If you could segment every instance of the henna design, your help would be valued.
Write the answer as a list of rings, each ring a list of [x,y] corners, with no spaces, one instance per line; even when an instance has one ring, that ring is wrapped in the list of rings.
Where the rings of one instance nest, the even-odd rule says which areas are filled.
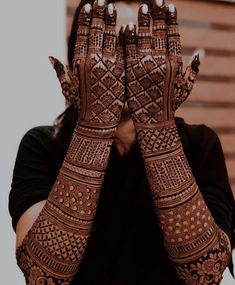
[[[173,150],[179,147],[179,137],[178,133],[175,128],[175,127],[171,126],[160,129],[141,130],[139,133],[139,138],[141,141],[141,146],[142,152],[144,152],[146,156],[150,155],[150,157],[156,154],[160,154],[163,153],[169,149]]]
[[[151,30],[150,32],[151,18],[150,11],[148,10],[148,6],[145,4],[143,4],[139,10],[138,17],[139,26],[138,33],[138,42],[140,56],[142,54],[148,55],[147,54],[151,55],[151,44],[152,46],[151,39]]]
[[[174,112],[178,109],[181,104],[187,99],[191,92],[196,79],[197,75],[199,71],[199,67],[200,63],[199,59],[199,55],[196,55],[193,60],[190,66],[188,66],[184,75],[180,73],[177,75],[175,85],[175,93],[172,100],[172,108]]]
[[[182,62],[181,51],[181,45],[180,40],[179,27],[177,21],[177,13],[176,9],[175,12],[170,12],[169,9],[168,9],[166,21],[168,26],[167,32],[168,48],[169,56],[174,55],[176,58],[178,55],[179,62]]]
[[[115,21],[108,20],[106,28],[104,22],[106,6],[100,7],[96,1],[93,8],[94,17],[89,28],[90,13],[85,15],[86,9],[82,9],[79,23],[82,29],[78,32],[77,45],[75,51],[73,75],[77,83],[74,98],[78,98],[78,88],[79,86],[81,115],[74,131],[65,159],[45,205],[42,211],[16,253],[18,264],[25,276],[28,285],[43,284],[58,284],[65,285],[70,284],[77,272],[88,242],[95,215],[100,192],[107,166],[108,160],[116,129],[124,103],[124,57],[123,48],[119,45],[124,43],[120,37],[118,49],[112,45],[112,53],[100,54],[100,40],[103,41],[103,32],[110,30],[110,22],[115,29]],[[58,60],[51,58],[66,97],[71,100],[71,89],[75,86],[67,81],[66,74],[63,66]],[[104,44],[110,44],[106,33],[106,40]],[[110,45],[106,50],[111,51]],[[88,30],[91,31],[88,39]],[[80,78],[87,78],[81,81]],[[87,46],[88,41],[91,46]],[[63,88],[65,84],[67,89]]]
[[[106,56],[110,58],[110,57],[114,57],[116,48],[116,40],[117,42],[115,27],[116,26],[117,12],[115,9],[111,12],[113,13],[111,15],[109,11],[110,8],[108,7],[113,7],[113,5],[111,4],[106,8],[105,21],[105,30],[104,35],[103,52],[103,56],[106,57]]]
[[[89,4],[83,7],[79,17],[78,24],[79,27],[77,33],[77,38],[75,47],[73,63],[76,67],[77,69],[81,60],[85,60],[88,50],[88,39],[90,28],[92,13],[91,15],[92,9],[89,5]]]
[[[155,53],[159,55],[165,55],[167,50],[167,43],[166,39],[167,31],[166,16],[167,10],[165,6],[159,7],[157,6],[156,1],[154,1],[152,10],[153,26],[152,32],[153,42],[153,53]]]
[[[229,261],[231,253],[230,243],[226,234],[218,228],[199,190],[186,158],[178,135],[176,126],[172,123],[170,127],[163,126],[153,129],[138,130],[138,137],[140,142],[145,164],[146,171],[151,190],[156,212],[159,218],[160,225],[163,233],[166,248],[168,252],[169,256],[176,268],[179,278],[183,279],[186,284],[218,284],[222,277],[222,274]],[[212,266],[210,273],[205,270],[206,264]],[[151,134],[159,135],[151,140]],[[146,144],[150,139],[151,145]],[[176,136],[170,136],[174,132]],[[195,278],[194,283],[190,283]]]
[[[187,264],[177,266],[176,268],[178,275],[184,280],[186,284],[220,284],[222,277],[221,273],[227,265],[226,260],[227,262],[227,256],[230,255],[228,248],[229,241],[226,235],[221,231],[218,232],[219,238],[219,242],[214,245],[210,253],[206,253],[202,256],[197,259],[194,263],[185,263]]]
[[[126,48],[127,100],[136,126],[137,134],[145,164],[146,172],[151,190],[155,208],[163,234],[165,244],[169,257],[175,266],[179,277],[187,284],[219,284],[224,270],[228,263],[231,252],[230,243],[227,236],[216,224],[201,194],[184,153],[178,132],[174,120],[175,111],[188,96],[192,89],[198,71],[199,59],[197,55],[184,74],[182,72],[182,66],[181,49],[176,10],[168,9],[164,6],[158,8],[155,4],[152,12],[153,22],[152,36],[153,42],[152,50],[146,54],[140,45],[145,41],[136,43],[136,27],[127,27],[125,31],[126,41]],[[139,15],[139,25],[142,30],[145,19],[140,10]]]

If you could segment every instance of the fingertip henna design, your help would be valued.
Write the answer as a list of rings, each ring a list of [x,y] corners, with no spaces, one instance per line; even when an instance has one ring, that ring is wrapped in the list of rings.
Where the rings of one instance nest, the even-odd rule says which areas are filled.
[[[138,15],[138,23],[139,27],[138,32],[138,43],[139,51],[140,55],[150,55],[151,53],[151,47],[152,43],[151,38],[151,32],[150,28],[151,22],[151,12],[150,14],[149,6],[145,4],[144,4],[140,6],[140,7]]]
[[[178,17],[176,7],[172,4],[170,4],[167,8],[166,20],[168,25],[172,24],[173,25],[177,24],[177,15]]]
[[[170,57],[174,60],[175,57],[176,59],[176,61],[182,60],[181,55],[181,44],[180,40],[179,27],[177,21],[177,11],[174,5],[172,5],[174,8],[175,9],[171,8],[171,11],[169,7],[168,6],[167,13],[167,26],[168,24],[167,31],[168,49],[168,53]]]
[[[152,10],[152,14],[153,20],[166,20],[166,16],[167,10],[165,3],[165,1],[161,1],[161,3],[156,0],[156,1],[153,0]]]
[[[196,55],[195,56],[193,60],[191,65],[192,69],[192,71],[196,73],[197,75],[199,71],[200,61],[199,54],[198,54]]]
[[[82,9],[79,15],[78,25],[77,38],[75,46],[73,64],[75,69],[78,66],[81,60],[85,60],[88,50],[88,39],[92,15],[92,9],[91,5],[87,4],[82,8]]]
[[[109,4],[106,9],[105,18],[105,28],[103,44],[103,55],[104,57],[108,57],[110,58],[115,56],[117,46],[116,27],[117,12],[113,4]]]
[[[153,43],[152,41],[153,49],[153,53],[157,55],[165,55],[167,46],[167,30],[166,17],[167,9],[163,0],[163,5],[159,7],[156,2],[154,2],[152,10],[152,14],[153,22],[152,29]]]
[[[65,72],[65,68],[64,65],[57,59],[51,56],[50,55],[49,59],[55,70],[60,83],[61,84],[62,92],[66,100],[67,100],[71,103],[77,108],[81,107],[80,106],[80,99],[78,95],[79,89],[79,83],[77,77],[72,73],[66,70]]]
[[[91,23],[89,39],[89,54],[102,54],[103,39],[104,35],[105,25],[104,19],[105,21],[106,1],[104,1],[99,3],[99,1],[95,1],[93,8],[92,23]],[[103,5],[98,5],[101,4]]]
[[[126,26],[125,31],[125,41],[126,45],[138,44],[137,43],[137,29],[136,25],[132,24],[134,23],[130,23]]]

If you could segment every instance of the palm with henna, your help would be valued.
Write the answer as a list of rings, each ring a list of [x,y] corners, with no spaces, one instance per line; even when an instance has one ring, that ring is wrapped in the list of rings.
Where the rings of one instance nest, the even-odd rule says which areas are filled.
[[[139,11],[138,22],[139,27],[138,32],[134,24],[129,24],[125,30],[126,56],[127,100],[135,124],[147,175],[157,216],[159,221],[168,255],[174,265],[178,275],[184,284],[219,284],[222,278],[222,274],[231,257],[230,241],[226,233],[218,227],[209,210],[202,196],[184,152],[174,118],[176,109],[186,100],[192,89],[198,71],[199,61],[199,55],[195,56],[191,64],[187,67],[186,72],[182,73],[182,65],[181,48],[176,8],[172,5],[166,6],[163,1],[157,0],[152,3],[152,8],[149,12],[148,5],[142,5]]]
[[[128,102],[129,106],[132,111],[134,120],[137,124],[150,124],[170,121],[174,119],[174,113],[178,108],[187,98],[191,91],[198,72],[199,61],[199,57],[195,56],[194,60],[187,68],[185,73],[182,73],[182,63],[181,48],[179,30],[176,19],[177,15],[176,11],[171,11],[165,7],[158,7],[154,1],[152,12],[153,23],[151,31],[151,14],[148,9],[147,5],[143,5],[139,11],[138,20],[139,23],[138,36],[135,25],[128,25],[125,32],[126,48],[127,80],[128,84]],[[173,5],[169,7],[173,10]]]
[[[79,124],[92,127],[115,128],[119,121],[124,102],[124,81],[125,79],[123,45],[122,38],[117,38],[115,29],[117,13],[113,6],[113,5],[96,6],[93,12],[93,20],[91,24],[91,16],[92,12],[87,4],[84,8],[79,19],[79,24],[77,41],[75,49],[75,54],[73,62],[73,70],[67,72],[62,63],[53,57],[49,57],[55,69],[61,85],[63,93],[66,99],[75,105],[80,111]]]

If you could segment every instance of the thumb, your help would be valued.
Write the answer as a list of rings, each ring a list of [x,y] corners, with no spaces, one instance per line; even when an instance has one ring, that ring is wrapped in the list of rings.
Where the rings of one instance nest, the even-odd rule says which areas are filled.
[[[197,54],[194,54],[188,65],[184,74],[180,74],[176,79],[175,93],[173,106],[173,110],[176,111],[183,102],[187,99],[191,92],[193,88],[196,79],[199,72],[200,60],[200,53],[195,53]]]
[[[48,57],[48,58],[56,72],[58,78],[60,81],[61,76],[65,75],[66,74],[64,66],[59,60],[51,56]]]
[[[63,95],[64,95],[65,99],[71,101],[71,92],[74,90],[71,87],[71,79],[69,74],[66,70],[63,64],[57,59],[51,56],[49,56],[49,60],[51,63],[56,72],[58,78],[61,86]],[[72,91],[70,90],[72,89]],[[74,95],[73,93],[72,95]]]

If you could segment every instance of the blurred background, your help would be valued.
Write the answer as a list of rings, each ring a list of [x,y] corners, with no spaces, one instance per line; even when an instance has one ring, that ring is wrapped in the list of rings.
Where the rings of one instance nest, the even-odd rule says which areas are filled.
[[[1,181],[0,218],[1,227],[0,242],[0,261],[1,283],[5,285],[21,285],[25,284],[22,274],[16,265],[15,256],[15,237],[8,212],[8,198],[15,158],[20,140],[28,129],[40,125],[51,125],[54,119],[64,108],[64,100],[56,77],[48,61],[48,56],[52,55],[66,62],[66,37],[70,31],[74,10],[78,6],[79,0],[51,0],[33,1],[29,0],[13,1],[0,1],[0,23],[1,45],[0,61],[1,95],[0,113],[1,135],[0,159]],[[206,56],[201,66],[200,75],[188,102],[187,101],[176,115],[184,117],[188,123],[199,124],[203,123],[214,129],[220,137],[225,154],[231,184],[235,195],[235,5],[234,1],[191,1],[174,0],[179,13],[182,41],[186,65],[195,48],[205,48]],[[226,269],[222,285],[234,285],[235,282]]]

